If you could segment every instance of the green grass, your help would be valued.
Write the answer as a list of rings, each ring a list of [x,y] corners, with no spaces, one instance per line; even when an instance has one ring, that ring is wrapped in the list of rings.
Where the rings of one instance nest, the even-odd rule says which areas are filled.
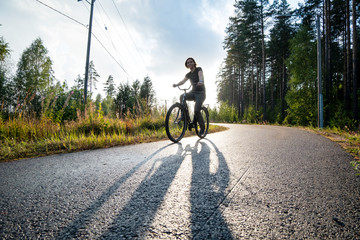
[[[104,117],[100,114],[93,114],[83,118],[79,117],[77,121],[70,121],[60,124],[44,117],[39,119],[28,117],[20,117],[9,119],[5,121],[0,118],[0,161],[6,161],[32,157],[42,156],[59,153],[71,152],[124,145],[162,140],[167,138],[165,130],[164,117],[162,116],[155,118],[148,116],[140,118],[113,119]],[[210,124],[209,133],[221,131],[227,128]],[[190,132],[188,130],[186,136],[194,135],[195,131]]]

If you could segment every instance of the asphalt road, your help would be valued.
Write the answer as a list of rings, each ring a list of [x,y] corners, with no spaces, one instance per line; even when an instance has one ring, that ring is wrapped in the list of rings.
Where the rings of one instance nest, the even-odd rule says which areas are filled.
[[[167,141],[66,154],[9,162],[0,164],[0,239],[250,239],[360,239],[360,179],[350,165],[352,157],[341,149],[338,145],[323,137],[300,129],[271,126],[228,125],[230,130],[210,135],[200,141],[197,137],[185,138],[178,145]]]

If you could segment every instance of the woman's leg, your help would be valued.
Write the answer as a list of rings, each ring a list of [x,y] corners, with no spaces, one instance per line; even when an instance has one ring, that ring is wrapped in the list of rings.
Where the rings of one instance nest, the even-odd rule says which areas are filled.
[[[202,105],[206,97],[206,96],[205,92],[197,92],[199,93],[195,93],[195,104],[194,111],[195,117],[200,126],[200,127],[202,131],[205,127],[204,119],[203,118],[200,112],[201,110]]]
[[[197,100],[195,98],[195,96],[193,92],[189,92],[187,93],[186,93],[185,97],[185,101],[189,101],[189,100],[193,101]],[[180,97],[180,103],[182,103],[184,94],[181,94]],[[182,111],[181,118],[182,119],[184,118],[184,114]]]

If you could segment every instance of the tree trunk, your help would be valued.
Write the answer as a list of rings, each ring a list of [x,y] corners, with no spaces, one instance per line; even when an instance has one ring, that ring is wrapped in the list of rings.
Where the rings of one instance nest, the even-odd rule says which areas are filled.
[[[348,87],[347,89],[348,82],[347,77],[347,50],[346,35],[347,37],[346,28],[346,21],[344,24],[344,29],[345,29],[342,37],[343,43],[343,60],[344,58],[343,65],[343,100],[344,104],[345,104],[347,97],[348,92],[347,91]]]
[[[249,101],[250,106],[254,107],[252,106],[254,106],[253,102],[254,98],[254,60],[252,56],[251,71],[250,87],[251,90],[249,91],[251,91],[250,96],[250,103]]]
[[[241,63],[239,63],[238,70],[238,98],[237,107],[238,113],[238,117],[240,120],[242,116],[241,115]]]
[[[257,69],[256,74],[257,72],[256,76],[255,87],[255,108],[257,112],[259,109],[259,81],[261,74],[261,67],[258,66]]]
[[[281,90],[282,88],[281,105],[281,120],[283,121],[285,117],[285,104],[286,86],[286,69],[285,62],[285,58],[283,55],[282,64],[282,83]]]
[[[353,119],[358,120],[358,80],[359,74],[358,75],[359,67],[358,69],[357,49],[357,37],[356,22],[357,18],[356,13],[356,0],[352,0],[352,11],[353,15],[352,19],[353,31]]]
[[[233,80],[232,81],[232,90],[231,88],[232,94],[231,105],[234,106],[235,102],[235,95],[236,85],[235,87],[236,83],[235,71],[235,67],[233,64],[232,71],[231,75]]]
[[[330,0],[325,0],[325,77],[326,99],[326,104],[328,107],[325,114],[325,122],[329,122],[330,118],[330,107],[332,103],[332,89],[331,68],[331,36],[330,11],[331,7],[330,2]]]
[[[245,109],[244,102],[244,70],[245,72],[244,67],[241,67],[241,91],[240,89],[241,97],[241,102],[240,100],[241,108],[241,115],[243,118],[244,114],[244,110],[245,112],[244,107]]]
[[[350,101],[350,96],[351,68],[350,69],[351,63],[351,55],[350,26],[350,13],[349,0],[346,0],[346,42],[346,81],[347,81],[346,85],[345,104],[345,110],[348,112],[350,109],[350,105],[351,99]]]

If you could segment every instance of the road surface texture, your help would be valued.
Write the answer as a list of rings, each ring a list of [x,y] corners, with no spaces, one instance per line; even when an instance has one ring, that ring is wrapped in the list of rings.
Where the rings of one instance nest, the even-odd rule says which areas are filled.
[[[300,129],[271,126],[227,125],[230,129],[223,132],[208,135],[206,139],[200,140],[196,137],[186,138],[176,145],[167,141],[57,155],[0,163],[0,239],[360,239],[360,179],[350,165],[352,157],[336,144],[321,136]]]

